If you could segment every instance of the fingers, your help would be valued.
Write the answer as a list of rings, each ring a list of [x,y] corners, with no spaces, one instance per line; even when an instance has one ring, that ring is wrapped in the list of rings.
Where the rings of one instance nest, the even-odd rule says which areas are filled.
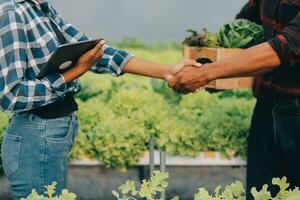
[[[182,87],[181,89],[180,78],[181,80],[180,76],[174,76],[173,78],[168,81],[168,86],[178,93],[182,93],[186,94],[186,89],[185,91]]]
[[[95,56],[95,59],[98,60],[102,57],[104,52],[102,51],[104,50],[100,49]]]
[[[99,52],[102,52],[102,48],[105,43],[105,40],[100,40],[102,41],[99,41],[95,47],[91,50],[90,49],[90,53],[89,51],[90,55],[94,56],[95,58],[97,56]]]
[[[170,84],[168,84],[170,88],[171,88],[176,92],[182,94],[186,94],[190,92],[187,90],[186,89],[182,84],[181,81],[181,76],[175,76],[171,82],[168,83]]]
[[[200,67],[203,65],[199,63],[198,63],[194,60],[185,60],[179,64],[179,67],[181,67],[181,69],[178,73],[174,74],[174,78],[170,81],[168,85],[175,91],[182,94],[185,94],[197,91],[198,92],[202,87],[208,83],[207,77],[203,75],[204,71],[205,73],[204,68],[198,69],[194,68],[196,67]]]
[[[104,44],[105,44],[105,40],[100,40],[96,46],[95,48],[98,50],[101,50]]]
[[[168,86],[174,90],[176,92],[182,94],[194,93],[199,91],[203,89],[203,87],[201,87],[201,84],[194,82],[187,82],[183,76],[184,76],[183,72],[176,75],[169,81],[168,82]]]
[[[171,88],[173,88],[176,84],[178,80],[176,79],[179,79],[175,76],[172,77],[174,78],[169,79],[168,82],[168,86]]]
[[[197,62],[194,60],[189,59],[184,61],[185,66],[189,66],[200,67],[202,66],[202,64]]]

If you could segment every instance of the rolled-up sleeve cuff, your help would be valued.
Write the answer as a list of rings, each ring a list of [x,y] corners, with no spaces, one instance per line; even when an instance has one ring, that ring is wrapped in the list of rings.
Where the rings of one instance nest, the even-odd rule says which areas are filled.
[[[284,67],[289,67],[295,65],[299,60],[295,49],[288,41],[284,34],[280,34],[276,36],[269,40],[268,41],[268,42],[273,49],[274,49],[278,56],[281,62],[281,66]]]
[[[114,76],[120,76],[124,74],[124,69],[127,64],[134,56],[131,54],[123,50],[116,49],[106,45],[102,48],[104,49],[104,53],[102,59],[98,62],[96,66],[91,68],[92,71],[98,73],[109,73],[113,75]]]
[[[53,88],[53,92],[55,92],[58,96],[59,97],[63,98],[65,96],[66,88],[67,90],[67,85],[63,76],[64,75],[58,74],[53,74],[46,76],[44,79],[48,81],[52,87]]]
[[[270,45],[274,50],[277,54],[281,63],[281,66],[284,66],[288,63],[286,59],[285,51],[286,51],[284,46],[283,44],[283,40],[285,40],[284,36],[282,35],[278,35],[272,38],[273,39],[268,40],[268,42]]]
[[[123,75],[125,73],[124,71],[125,67],[130,60],[134,57],[134,55],[127,53],[127,54],[124,59],[120,65],[116,75],[119,76]]]

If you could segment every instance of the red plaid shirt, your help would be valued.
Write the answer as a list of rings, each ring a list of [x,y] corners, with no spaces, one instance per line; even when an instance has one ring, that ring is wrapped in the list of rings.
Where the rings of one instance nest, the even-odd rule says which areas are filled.
[[[249,0],[242,10],[237,16],[237,18],[246,18],[264,26],[265,39],[277,53],[281,61],[282,66],[266,74],[256,77],[253,89],[254,91],[254,95],[258,98],[271,99],[271,100],[291,98],[300,97],[300,0]]]

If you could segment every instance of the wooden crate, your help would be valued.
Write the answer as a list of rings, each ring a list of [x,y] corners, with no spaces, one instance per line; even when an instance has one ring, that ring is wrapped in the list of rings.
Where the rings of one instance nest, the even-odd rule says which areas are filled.
[[[185,47],[184,52],[184,57],[187,59],[192,59],[196,60],[200,58],[207,58],[211,60],[212,62],[216,62],[221,60],[225,58],[231,57],[241,52],[243,50],[241,49],[236,49],[214,48],[209,48],[205,47],[201,48],[191,47]],[[251,88],[253,84],[253,77],[242,77],[238,78],[218,79],[216,80],[211,82],[206,86],[204,87],[218,90],[237,89],[247,88]]]

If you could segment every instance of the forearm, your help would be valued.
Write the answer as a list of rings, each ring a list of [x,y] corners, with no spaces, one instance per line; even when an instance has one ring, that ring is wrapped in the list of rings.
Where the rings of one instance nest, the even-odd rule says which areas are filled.
[[[221,61],[204,66],[208,73],[208,79],[213,80],[221,78],[241,77],[246,76],[250,76],[265,73],[272,70],[276,68],[281,64],[279,58],[277,54],[271,46],[267,43],[262,43],[264,44],[257,45],[251,48],[247,49],[243,51],[238,55],[230,58],[225,59]]]
[[[169,66],[160,64],[153,62],[144,60],[139,58],[133,57],[127,64],[124,69],[124,72],[138,75],[150,77],[157,78],[165,80],[169,80],[167,79],[170,78]]]
[[[87,72],[87,71],[88,70],[83,67],[79,66],[75,66],[72,70],[69,70],[62,74],[64,78],[64,79],[67,84],[72,82],[74,80],[78,78],[83,75],[83,74]]]

